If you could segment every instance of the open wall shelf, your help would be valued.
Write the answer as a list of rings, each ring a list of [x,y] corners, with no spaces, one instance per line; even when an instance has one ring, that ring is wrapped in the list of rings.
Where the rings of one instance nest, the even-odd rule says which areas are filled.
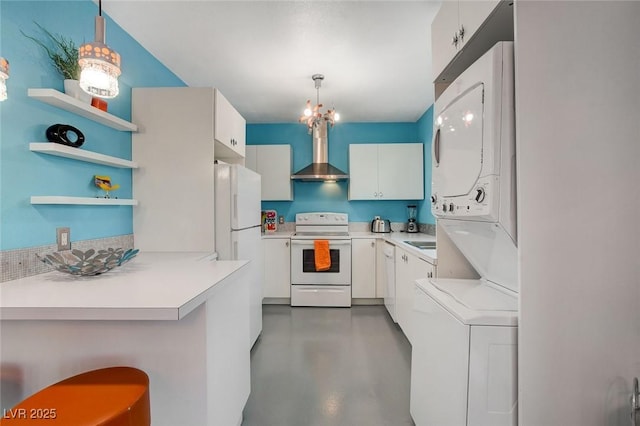
[[[134,206],[138,205],[138,201],[133,199],[98,198],[86,197],[56,196],[31,196],[31,204],[68,205],[129,205]]]
[[[28,145],[31,151],[50,155],[73,159],[81,161],[121,168],[131,168],[129,169],[139,168],[136,162],[81,149],[67,146],[56,143],[46,142],[33,142]]]
[[[84,117],[114,129],[124,131],[137,132],[138,128],[136,125],[78,100],[60,92],[54,89],[46,88],[28,88],[28,96],[37,100],[68,111]]]

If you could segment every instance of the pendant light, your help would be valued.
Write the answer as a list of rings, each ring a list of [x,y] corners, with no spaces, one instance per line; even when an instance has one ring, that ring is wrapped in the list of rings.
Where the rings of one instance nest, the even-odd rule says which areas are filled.
[[[94,96],[108,99],[116,97],[119,93],[118,82],[118,78],[121,73],[120,66],[120,55],[105,44],[105,21],[102,15],[101,0],[99,0],[99,15],[95,17],[95,41],[80,46],[79,51],[79,63],[81,71],[79,85],[86,92]]]
[[[0,56],[0,101],[3,101],[7,99],[7,94],[6,81],[9,77],[9,62],[4,58]]]
[[[312,108],[310,100],[307,100],[305,109],[302,116],[299,118],[299,122],[306,124],[310,133],[312,133],[314,127],[318,127],[324,121],[333,126],[336,121],[339,121],[340,117],[335,108],[327,110],[327,112],[323,114],[320,110],[323,106],[320,102],[319,93],[322,81],[324,80],[324,75],[320,74],[314,74],[312,78],[315,84],[317,94],[316,105]]]

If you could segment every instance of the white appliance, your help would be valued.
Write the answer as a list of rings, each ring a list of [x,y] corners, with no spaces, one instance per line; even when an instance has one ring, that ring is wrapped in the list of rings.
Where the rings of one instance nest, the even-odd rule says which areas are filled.
[[[261,179],[260,175],[240,165],[220,163],[215,164],[215,225],[216,247],[219,260],[251,260],[247,266],[250,270],[250,328],[249,333],[251,346],[254,344],[262,330],[262,280],[263,274],[261,244]]]
[[[351,238],[348,233],[348,215],[342,213],[314,212],[296,214],[296,232],[291,238],[291,306],[320,306],[351,307]],[[317,271],[315,264],[314,240],[328,240],[331,263],[331,267],[325,271]]]
[[[383,252],[385,259],[385,267],[387,287],[384,299],[384,304],[394,323],[397,323],[396,312],[396,294],[395,271],[395,246],[385,241],[383,248]]]
[[[443,229],[480,275],[479,280],[434,279],[416,281],[413,315],[416,333],[412,353],[412,369],[410,410],[417,426],[431,425],[454,426],[511,426],[517,424],[517,344],[518,298],[516,229],[513,42],[500,42],[462,73],[441,95],[435,103],[434,139],[432,157],[432,212]]]
[[[473,280],[435,280],[419,279],[416,285],[414,297],[414,320],[417,325],[413,330],[410,407],[412,416],[417,426],[454,426],[458,425],[507,426],[517,424],[517,321],[518,298],[490,285],[479,285]]]

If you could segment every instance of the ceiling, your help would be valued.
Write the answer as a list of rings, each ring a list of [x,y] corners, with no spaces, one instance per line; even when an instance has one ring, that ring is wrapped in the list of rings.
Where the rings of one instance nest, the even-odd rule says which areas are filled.
[[[326,108],[335,107],[344,122],[415,122],[433,102],[433,87],[431,75],[431,54],[430,25],[441,1],[264,1],[110,0],[103,2],[103,10],[133,37],[188,85],[195,87],[217,87],[250,123],[278,123],[295,122],[301,113],[308,98],[315,104],[316,93],[311,75],[318,73],[326,75],[320,91],[320,101]]]

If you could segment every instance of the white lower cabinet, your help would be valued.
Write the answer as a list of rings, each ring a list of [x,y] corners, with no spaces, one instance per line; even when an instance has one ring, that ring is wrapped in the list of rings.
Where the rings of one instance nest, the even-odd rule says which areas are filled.
[[[376,240],[376,298],[383,298],[388,297],[387,293],[388,283],[387,273],[386,258],[384,253],[385,241],[381,238]]]
[[[352,298],[377,298],[376,284],[377,264],[376,259],[377,255],[376,250],[376,238],[369,238],[359,239],[353,238],[352,243]]]
[[[262,241],[264,273],[264,281],[263,298],[290,298],[291,279],[290,278],[290,238],[264,238]]]
[[[409,342],[413,344],[413,332],[412,313],[414,301],[414,281],[420,278],[429,278],[434,276],[434,266],[430,263],[410,253],[396,245],[395,261],[396,285],[396,313],[397,321]]]

